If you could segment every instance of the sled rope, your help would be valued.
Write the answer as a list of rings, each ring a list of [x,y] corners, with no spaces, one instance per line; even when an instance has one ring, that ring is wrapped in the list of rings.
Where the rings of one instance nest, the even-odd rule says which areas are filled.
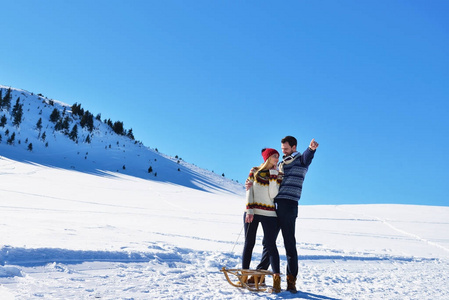
[[[237,244],[239,240],[245,225],[246,224],[243,224],[235,242],[234,242],[231,252],[232,253],[234,254],[236,252],[234,251]],[[224,263],[225,267],[223,268],[227,268],[229,260],[226,260],[225,265]],[[249,230],[248,230],[245,235],[245,240],[247,236]],[[248,229],[249,227],[251,225],[248,225]]]
[[[244,228],[244,224],[241,229],[239,234],[238,235],[236,240],[231,251],[233,254],[234,252],[234,250],[237,243]]]

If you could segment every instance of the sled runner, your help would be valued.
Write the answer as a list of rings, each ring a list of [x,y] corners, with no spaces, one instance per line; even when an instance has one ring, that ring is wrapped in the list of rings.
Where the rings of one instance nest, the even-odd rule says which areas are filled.
[[[224,267],[219,271],[223,272],[227,280],[232,286],[241,288],[245,288],[251,291],[258,292],[258,291],[267,292],[271,292],[271,287],[267,287],[263,282],[265,276],[272,276],[275,274],[271,272],[266,270],[237,269],[227,269]],[[237,282],[233,282],[230,277],[229,274],[236,276],[239,280]],[[254,283],[248,283],[247,280],[251,275],[254,279]]]

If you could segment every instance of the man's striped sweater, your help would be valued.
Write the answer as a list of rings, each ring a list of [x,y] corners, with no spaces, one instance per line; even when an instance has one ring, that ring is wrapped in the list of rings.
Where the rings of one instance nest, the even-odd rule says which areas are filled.
[[[311,163],[314,156],[315,152],[307,148],[303,154],[298,153],[286,158],[280,163],[279,167],[280,171],[284,173],[283,181],[280,186],[279,191],[275,198],[275,202],[278,199],[284,199],[296,201],[299,201],[302,191],[302,187],[308,168]]]

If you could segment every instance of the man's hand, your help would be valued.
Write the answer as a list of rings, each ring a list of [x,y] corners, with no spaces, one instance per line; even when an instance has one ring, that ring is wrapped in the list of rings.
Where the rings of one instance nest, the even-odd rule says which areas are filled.
[[[245,183],[245,186],[247,191],[252,187],[253,183],[253,182],[247,179]]]
[[[314,140],[316,139],[312,139],[310,143],[309,148],[313,151],[314,151],[318,148],[319,144]]]

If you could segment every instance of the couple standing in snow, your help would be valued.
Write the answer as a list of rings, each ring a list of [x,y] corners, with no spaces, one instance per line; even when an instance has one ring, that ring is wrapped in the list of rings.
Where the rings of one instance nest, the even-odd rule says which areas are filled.
[[[298,272],[298,259],[295,234],[296,219],[298,215],[298,202],[301,196],[302,186],[308,167],[311,163],[318,145],[313,138],[308,147],[301,155],[297,150],[297,140],[292,136],[287,136],[281,140],[281,148],[284,155],[278,169],[279,154],[277,150],[270,148],[261,149],[264,162],[258,167],[252,168],[246,181],[247,193],[247,202],[244,217],[245,241],[242,262],[242,269],[249,269],[258,226],[261,222],[264,233],[262,258],[257,268],[267,270],[270,265],[274,274],[273,279],[273,291],[277,293],[281,291],[280,282],[280,261],[276,243],[277,235],[282,231],[287,260],[287,290],[296,294],[296,279]],[[247,282],[254,281],[250,277]]]

